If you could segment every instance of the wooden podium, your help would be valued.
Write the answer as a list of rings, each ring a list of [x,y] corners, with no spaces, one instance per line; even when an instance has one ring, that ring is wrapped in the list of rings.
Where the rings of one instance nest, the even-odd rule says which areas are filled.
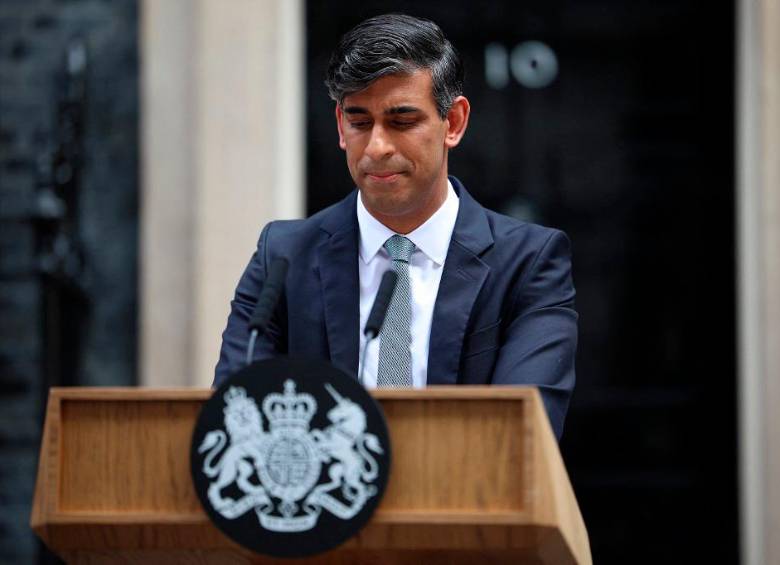
[[[31,520],[34,531],[54,551],[69,563],[210,564],[243,563],[349,563],[394,564],[591,563],[588,536],[537,389],[512,387],[434,387],[418,390],[373,390],[385,412],[392,441],[392,471],[385,496],[369,524],[360,533],[335,550],[304,560],[273,559],[255,555],[237,546],[211,524],[199,503],[190,479],[190,441],[199,408],[212,392],[204,389],[56,388],[50,391]]]

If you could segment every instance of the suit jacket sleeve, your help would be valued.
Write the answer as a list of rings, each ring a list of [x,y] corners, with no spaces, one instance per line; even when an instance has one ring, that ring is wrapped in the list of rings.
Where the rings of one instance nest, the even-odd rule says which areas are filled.
[[[570,244],[566,234],[554,229],[537,255],[530,268],[519,282],[512,302],[511,313],[494,370],[492,382],[496,384],[530,384],[538,387],[554,432],[560,438],[566,413],[575,382],[575,357],[577,341],[577,314],[574,308],[575,292],[571,275]]]
[[[226,327],[222,335],[222,343],[219,360],[215,370],[214,388],[219,386],[224,379],[244,366],[249,338],[248,324],[266,277],[267,267],[270,263],[271,234],[273,223],[268,223],[262,231],[256,249],[240,279],[236,289]],[[258,337],[254,352],[254,360],[272,358],[279,354],[281,349],[282,335],[277,308],[265,334]]]

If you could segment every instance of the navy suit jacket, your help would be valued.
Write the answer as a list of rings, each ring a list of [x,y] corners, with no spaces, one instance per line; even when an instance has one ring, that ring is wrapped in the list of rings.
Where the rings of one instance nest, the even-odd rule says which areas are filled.
[[[503,216],[479,206],[456,178],[449,177],[461,201],[433,312],[428,361],[428,385],[464,384],[533,385],[539,388],[555,433],[559,438],[575,380],[574,362],[577,338],[577,326],[568,239],[563,232]],[[262,230],[256,250],[238,284],[225,331],[214,386],[244,365],[249,332],[247,325],[272,259],[284,256],[290,263],[283,296],[267,332],[256,344],[255,360],[284,355],[327,360],[353,376],[358,370],[359,340],[358,224],[356,212],[356,190],[343,200],[305,220],[274,221]]]

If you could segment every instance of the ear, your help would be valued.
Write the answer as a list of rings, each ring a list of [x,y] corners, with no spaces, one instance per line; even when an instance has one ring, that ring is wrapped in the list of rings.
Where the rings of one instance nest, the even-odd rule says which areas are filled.
[[[342,150],[346,150],[346,144],[344,138],[343,126],[342,121],[343,113],[340,104],[336,104],[335,112],[337,124],[337,128],[339,136],[339,146]]]
[[[446,118],[447,128],[445,139],[445,146],[450,149],[457,146],[465,133],[468,122],[470,111],[470,105],[467,99],[463,96],[459,96],[454,99]]]

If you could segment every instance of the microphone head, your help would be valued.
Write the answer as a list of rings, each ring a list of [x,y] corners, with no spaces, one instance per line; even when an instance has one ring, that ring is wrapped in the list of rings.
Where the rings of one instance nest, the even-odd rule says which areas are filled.
[[[267,275],[262,288],[249,323],[249,330],[257,329],[261,334],[265,332],[267,325],[271,318],[284,286],[289,265],[288,261],[283,258],[278,258],[273,260],[267,272]]]
[[[389,304],[396,286],[398,277],[396,272],[392,270],[387,270],[382,277],[373,306],[370,312],[364,331],[369,340],[375,338],[379,333],[383,324]]]
[[[284,257],[278,257],[273,260],[268,270],[268,275],[264,287],[270,284],[276,286],[283,285],[286,278],[289,266],[289,262]]]

